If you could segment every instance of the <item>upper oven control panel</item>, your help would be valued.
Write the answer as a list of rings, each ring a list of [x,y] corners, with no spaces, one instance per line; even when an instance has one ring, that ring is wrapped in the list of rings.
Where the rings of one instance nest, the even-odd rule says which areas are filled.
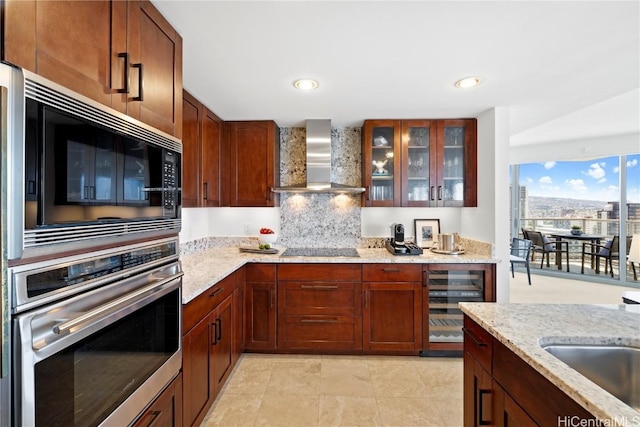
[[[125,277],[177,259],[179,254],[178,239],[171,238],[158,240],[141,244],[131,245],[121,248],[91,253],[81,257],[75,256],[33,264],[24,265],[12,268],[9,272],[13,285],[13,296],[12,307],[15,314],[63,297],[67,297],[74,294],[106,284]]]

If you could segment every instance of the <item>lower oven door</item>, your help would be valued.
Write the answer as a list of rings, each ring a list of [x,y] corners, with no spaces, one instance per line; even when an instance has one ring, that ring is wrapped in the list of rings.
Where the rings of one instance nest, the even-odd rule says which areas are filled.
[[[129,425],[178,373],[181,366],[181,273],[179,263],[174,263],[62,301],[15,317],[13,324],[16,339],[14,347],[15,364],[14,387],[16,400],[14,425],[43,426],[94,426],[98,425],[123,426]]]

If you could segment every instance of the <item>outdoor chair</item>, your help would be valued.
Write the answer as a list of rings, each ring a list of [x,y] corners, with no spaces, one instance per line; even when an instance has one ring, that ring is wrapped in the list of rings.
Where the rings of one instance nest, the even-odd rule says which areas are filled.
[[[515,277],[514,272],[514,264],[523,264],[526,266],[528,281],[529,285],[531,285],[530,266],[530,255],[532,244],[533,243],[529,240],[517,238],[513,238],[512,240],[510,252],[510,261],[511,267],[512,277]]]
[[[596,274],[600,274],[600,260],[605,259],[605,274],[610,273],[611,277],[614,277],[613,264],[613,260],[617,259],[619,263],[619,236],[615,236],[603,244],[599,244],[588,242],[583,242],[581,269],[581,273],[584,273],[584,266],[585,256],[587,256],[595,258],[595,270]],[[631,236],[628,235],[626,245],[628,254],[631,247]]]
[[[550,253],[556,253],[556,259],[564,253],[565,253],[566,267],[566,271],[570,273],[569,258],[569,253],[568,242],[564,241],[558,241],[550,240],[540,232],[538,231],[527,230],[527,237],[532,243],[532,262],[536,252],[542,254],[540,268],[543,268],[544,261],[546,256],[546,263],[548,268],[550,266],[549,257]],[[561,264],[559,264],[559,268],[561,268]]]

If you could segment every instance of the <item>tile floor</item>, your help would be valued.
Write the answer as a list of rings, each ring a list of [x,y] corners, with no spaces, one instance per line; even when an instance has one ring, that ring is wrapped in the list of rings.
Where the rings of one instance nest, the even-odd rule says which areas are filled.
[[[445,426],[462,427],[462,360],[458,358],[429,358],[376,356],[274,355],[244,354],[214,405],[201,426],[293,426],[297,427],[318,426]]]
[[[322,426],[389,426],[406,427],[410,426],[431,427],[447,426],[458,427],[463,426],[462,379],[462,360],[457,358],[426,358],[412,357],[273,355],[244,354],[204,421],[202,427],[226,426],[290,426],[299,427]],[[516,272],[515,279],[510,280],[511,301],[522,303],[620,303],[621,291],[637,289],[536,275],[532,277],[533,287],[527,284],[526,274]]]

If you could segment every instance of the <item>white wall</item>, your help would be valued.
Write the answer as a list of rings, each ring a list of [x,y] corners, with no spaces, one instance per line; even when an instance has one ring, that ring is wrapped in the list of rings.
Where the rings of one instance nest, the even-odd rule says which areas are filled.
[[[182,230],[180,234],[180,242],[186,242],[212,236],[232,236],[257,235],[260,227],[269,227],[279,232],[280,224],[279,208],[226,208],[186,208],[182,209],[183,221]],[[407,236],[414,236],[414,219],[440,219],[441,232],[449,233],[460,232],[460,208],[362,208],[361,235],[365,237],[388,237],[390,232],[389,227],[390,223],[399,223],[404,224]],[[249,232],[245,233],[245,224],[249,224]]]
[[[497,302],[509,302],[509,296],[509,208],[509,183],[508,179],[509,157],[509,120],[508,107],[496,107],[478,116],[478,208],[466,208],[461,210],[460,230],[462,235],[478,240],[493,243],[495,247],[495,257],[504,261],[497,264]]]
[[[384,208],[368,207],[362,209],[361,216],[362,219],[361,232],[362,237],[389,237],[390,233],[389,225],[392,223],[400,223],[405,226],[405,236],[414,236],[414,219],[440,219],[440,232],[449,233],[460,232],[460,208]]]
[[[279,225],[280,221],[279,208],[236,208],[225,207],[221,208],[182,208],[182,230],[179,236],[181,243],[212,236],[232,236],[257,235],[260,227],[268,227],[279,233]],[[245,231],[245,224],[248,224],[248,232]]]

